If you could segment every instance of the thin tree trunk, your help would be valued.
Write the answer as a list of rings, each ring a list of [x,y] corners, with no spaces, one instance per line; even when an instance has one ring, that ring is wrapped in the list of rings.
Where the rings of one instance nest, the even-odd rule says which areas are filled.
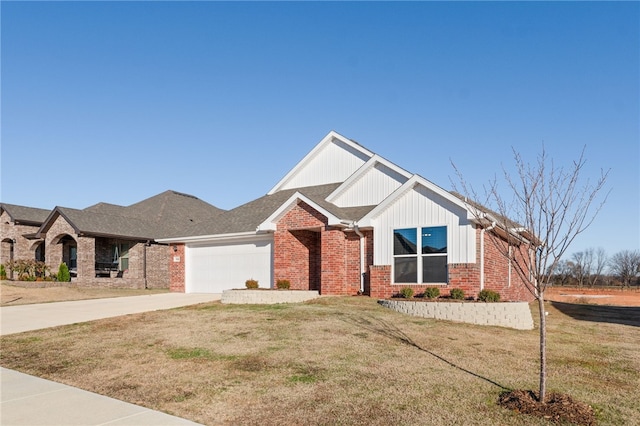
[[[538,301],[540,316],[540,371],[539,394],[539,401],[544,403],[546,399],[546,315],[544,301],[544,292],[539,292],[537,297]]]

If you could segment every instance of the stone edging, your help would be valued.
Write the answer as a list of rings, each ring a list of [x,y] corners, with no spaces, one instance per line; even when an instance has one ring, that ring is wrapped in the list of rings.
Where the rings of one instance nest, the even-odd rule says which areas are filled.
[[[378,304],[401,313],[421,317],[438,319],[482,325],[498,326],[524,330],[532,330],[534,326],[529,304],[525,302],[512,302],[492,303],[474,302],[470,303],[458,302],[438,302],[395,300],[379,300]]]
[[[290,303],[298,303],[314,299],[319,297],[319,291],[289,290],[270,290],[266,289],[260,290],[238,289],[231,290],[224,290],[222,294],[221,303],[226,304],[267,304]]]

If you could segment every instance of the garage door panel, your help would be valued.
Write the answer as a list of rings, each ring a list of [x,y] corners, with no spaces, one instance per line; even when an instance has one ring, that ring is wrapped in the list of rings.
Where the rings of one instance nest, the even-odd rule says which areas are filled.
[[[246,241],[235,243],[200,245],[187,246],[186,259],[186,291],[192,293],[219,293],[226,289],[237,288],[244,288],[245,281],[252,278],[258,280],[260,287],[271,287],[272,265],[272,240],[261,239],[253,241]]]

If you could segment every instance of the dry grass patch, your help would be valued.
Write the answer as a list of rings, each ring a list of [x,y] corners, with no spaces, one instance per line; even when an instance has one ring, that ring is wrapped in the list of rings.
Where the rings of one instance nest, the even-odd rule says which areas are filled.
[[[112,289],[102,288],[62,287],[28,288],[12,285],[10,281],[3,281],[0,288],[0,301],[2,306],[10,306],[28,304],[56,302],[77,300],[144,295],[158,293],[166,293],[169,289]]]
[[[501,392],[513,389],[535,389],[537,381],[538,330],[522,331],[409,317],[381,307],[374,300],[364,297],[332,298],[291,305],[223,305],[218,302],[178,309],[140,314],[2,337],[2,366],[75,386],[207,424],[385,425],[392,424],[544,425],[547,421],[501,408],[496,403]],[[567,394],[596,408],[600,424],[634,424],[640,408],[636,394],[640,375],[640,327],[576,320],[549,306],[549,390]]]

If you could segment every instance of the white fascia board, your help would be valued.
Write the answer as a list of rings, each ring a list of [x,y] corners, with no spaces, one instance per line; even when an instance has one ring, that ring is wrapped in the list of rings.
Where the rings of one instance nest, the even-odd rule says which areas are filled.
[[[267,232],[276,230],[276,223],[291,207],[299,201],[302,201],[310,206],[328,218],[328,224],[332,226],[344,226],[341,219],[326,210],[299,192],[296,192],[265,220],[257,227],[257,231]]]
[[[370,157],[374,155],[373,153],[365,148],[332,130],[299,162],[266,194],[270,195],[276,192],[290,180],[295,175],[311,161],[324,147],[335,139],[337,139],[353,148],[354,149],[361,152]]]
[[[168,244],[175,243],[186,243],[218,242],[226,240],[235,240],[250,239],[260,235],[261,233],[253,231],[234,233],[222,234],[218,234],[195,236],[181,237],[157,239],[157,243],[164,243]]]
[[[376,154],[375,154],[366,162],[337,188],[326,198],[327,202],[332,202],[340,196],[345,191],[355,183],[372,168],[379,164],[381,164],[391,169],[397,173],[410,179],[412,174],[393,163]]]
[[[389,206],[400,198],[407,191],[418,185],[424,186],[424,187],[460,207],[468,211],[469,210],[469,206],[461,200],[456,197],[452,194],[424,178],[416,174],[414,174],[410,179],[392,193],[366,215],[358,222],[360,226],[372,226],[372,220],[377,217],[379,213],[383,211]]]

